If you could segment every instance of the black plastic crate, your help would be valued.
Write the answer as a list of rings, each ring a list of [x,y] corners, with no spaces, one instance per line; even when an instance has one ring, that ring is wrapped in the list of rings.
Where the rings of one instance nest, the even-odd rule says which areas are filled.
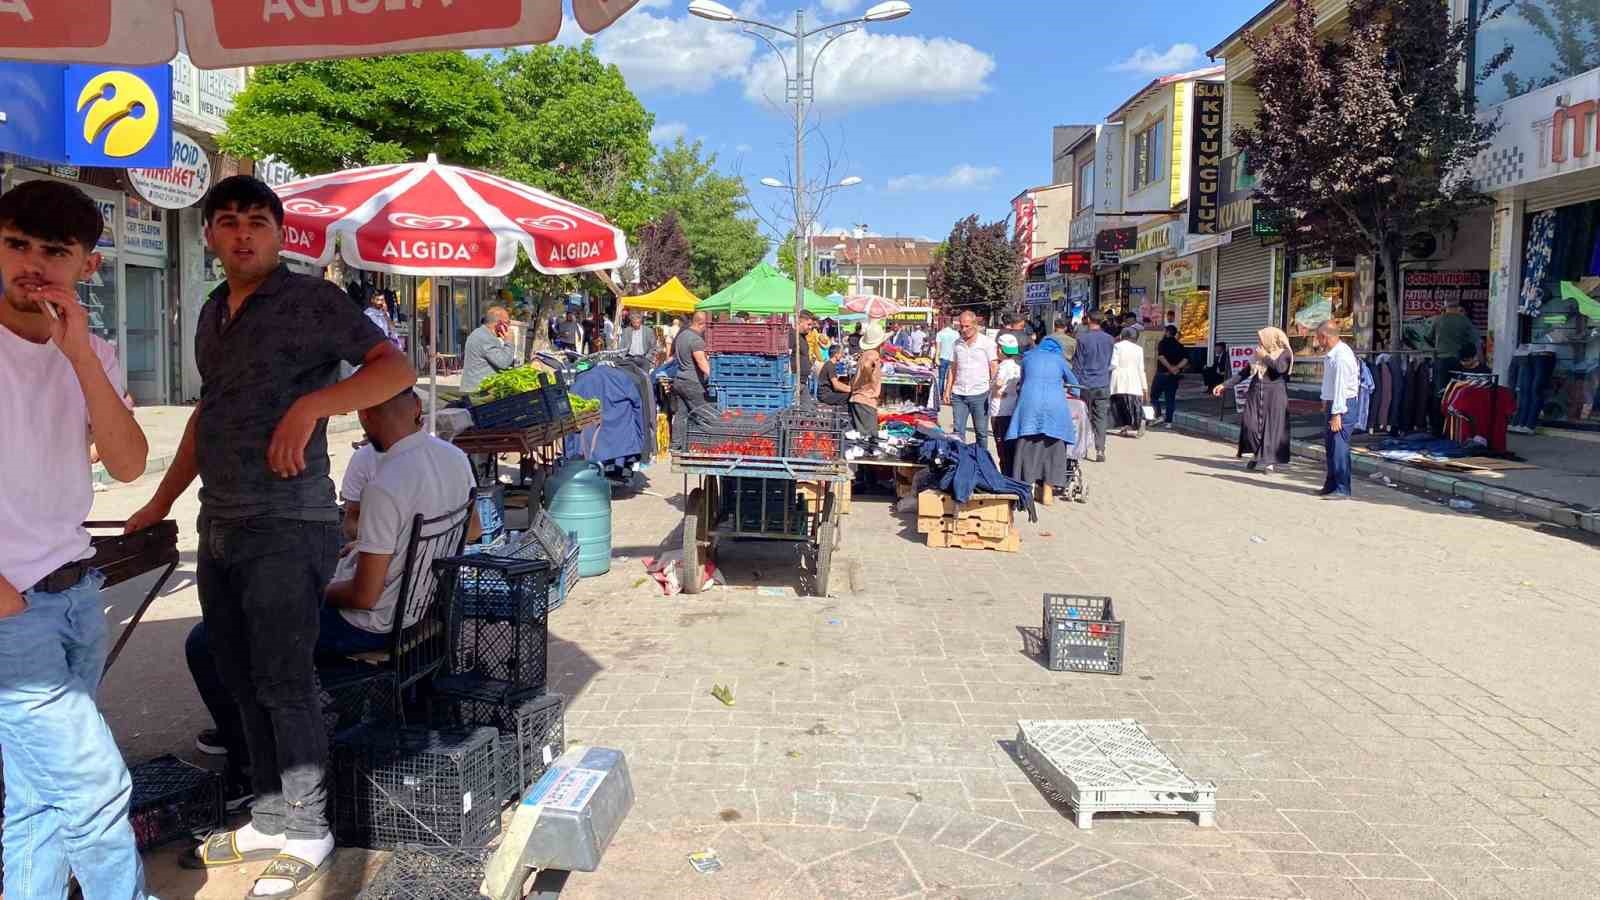
[[[809,533],[809,517],[804,497],[799,494],[792,480],[734,477],[721,478],[721,506],[718,525],[735,533],[772,533],[802,535]]]
[[[403,844],[468,848],[483,847],[499,834],[501,804],[496,732],[491,728],[443,731],[363,725],[343,733],[333,746],[332,761],[335,830],[341,845],[388,850]]]
[[[492,852],[482,849],[465,849],[406,846],[398,849],[384,865],[372,881],[358,896],[357,900],[488,900],[479,890]]]
[[[702,454],[751,457],[776,457],[782,451],[778,417],[771,411],[725,410],[715,413],[703,408],[689,417],[684,429],[683,449],[692,454]]]
[[[487,552],[436,560],[434,564],[438,579],[439,597],[447,599],[450,618],[518,621],[543,621],[548,614],[553,565],[545,558],[520,558]]]
[[[573,415],[566,386],[558,382],[541,388],[469,407],[474,427],[484,429],[524,428],[571,419]]]
[[[841,408],[828,406],[793,407],[780,412],[780,425],[783,441],[783,453],[784,457],[824,460],[836,460],[840,458],[845,446],[844,434],[851,428],[849,414]]]
[[[565,750],[564,729],[564,698],[560,695],[521,689],[510,683],[471,676],[452,675],[436,681],[433,707],[437,724],[450,727],[491,726],[500,733],[498,751],[506,802],[516,801]]]
[[[1115,619],[1112,599],[1108,597],[1058,594],[1045,594],[1043,601],[1042,626],[1046,666],[1053,671],[1070,671],[1109,674],[1122,674],[1125,655],[1126,624]]]
[[[479,619],[461,619],[452,624],[451,635],[452,652],[449,669],[451,675],[475,675],[483,678],[511,683],[521,690],[543,689],[547,681],[548,629],[546,621],[521,622]]]
[[[710,355],[711,370],[710,383],[718,387],[777,388],[793,390],[795,383],[794,360],[788,355],[777,356],[742,353],[721,353]]]
[[[400,721],[399,711],[395,709],[396,697],[394,672],[357,662],[350,662],[331,666],[318,666],[323,720],[330,738],[356,725],[372,723],[391,723]]]
[[[180,838],[188,838],[195,832],[221,828],[224,818],[223,780],[221,774],[196,767],[169,754],[129,768],[132,787],[129,819],[140,851],[147,850]]]

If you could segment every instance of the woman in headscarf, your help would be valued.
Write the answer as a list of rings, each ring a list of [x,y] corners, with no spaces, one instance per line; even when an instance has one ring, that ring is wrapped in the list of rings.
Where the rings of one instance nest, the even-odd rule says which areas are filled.
[[[1016,480],[1031,485],[1041,481],[1049,488],[1065,489],[1072,463],[1069,447],[1078,440],[1066,397],[1065,386],[1078,385],[1079,381],[1054,337],[1048,337],[1021,359],[1022,377],[1015,407],[1003,439],[1014,444],[1009,475]]]
[[[1114,423],[1125,438],[1131,429],[1142,435],[1144,427],[1143,407],[1149,400],[1143,347],[1138,344],[1138,329],[1130,324],[1121,331],[1120,338],[1113,347],[1110,388]]]
[[[1238,448],[1238,456],[1253,455],[1246,468],[1253,471],[1262,463],[1269,474],[1290,461],[1290,430],[1287,388],[1294,360],[1287,335],[1277,327],[1267,327],[1258,331],[1258,343],[1252,363],[1212,391],[1217,396],[1231,390],[1245,378],[1250,380],[1245,399]]]

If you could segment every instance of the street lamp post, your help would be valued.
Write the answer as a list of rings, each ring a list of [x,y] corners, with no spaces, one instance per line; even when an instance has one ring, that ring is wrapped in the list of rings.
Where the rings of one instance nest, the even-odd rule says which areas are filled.
[[[740,24],[745,32],[766,42],[778,56],[784,67],[786,79],[786,99],[795,105],[795,176],[791,185],[785,186],[792,189],[796,224],[795,321],[796,327],[804,309],[803,262],[806,256],[800,242],[809,238],[805,202],[804,136],[807,103],[814,98],[814,83],[817,64],[823,52],[838,38],[859,30],[867,24],[892,21],[910,15],[911,3],[899,0],[877,3],[857,18],[808,29],[804,8],[796,11],[793,31],[768,23],[742,18],[727,6],[714,0],[692,0],[688,7],[690,14],[715,22]],[[821,35],[828,36],[813,58],[808,72],[806,56],[806,39]],[[773,39],[772,35],[787,37],[795,43],[795,64],[791,67],[785,53]],[[846,187],[860,182],[859,178],[847,178],[836,187]],[[796,347],[797,367],[803,368],[802,348]],[[777,179],[764,179],[763,184],[779,187],[768,183]]]

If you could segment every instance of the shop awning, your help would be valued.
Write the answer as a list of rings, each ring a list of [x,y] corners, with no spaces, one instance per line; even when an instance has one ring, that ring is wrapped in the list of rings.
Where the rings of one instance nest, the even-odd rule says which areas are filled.
[[[685,287],[677,277],[673,277],[665,284],[653,291],[641,295],[623,298],[619,303],[622,309],[654,312],[679,313],[692,313],[701,301]]]
[[[698,303],[696,309],[709,312],[747,313],[753,315],[792,315],[795,307],[795,283],[769,264],[763,262],[729,287]],[[804,296],[805,308],[818,316],[833,316],[839,313],[840,305],[807,290]]]

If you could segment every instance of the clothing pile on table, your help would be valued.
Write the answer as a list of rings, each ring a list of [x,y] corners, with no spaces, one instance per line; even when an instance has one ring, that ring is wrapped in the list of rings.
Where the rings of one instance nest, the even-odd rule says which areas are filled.
[[[994,459],[987,449],[976,444],[967,444],[942,432],[922,430],[918,459],[927,466],[938,489],[952,496],[959,504],[969,501],[974,493],[980,492],[1013,496],[1028,512],[1030,523],[1038,520],[1031,486],[1007,477],[1000,472]]]

